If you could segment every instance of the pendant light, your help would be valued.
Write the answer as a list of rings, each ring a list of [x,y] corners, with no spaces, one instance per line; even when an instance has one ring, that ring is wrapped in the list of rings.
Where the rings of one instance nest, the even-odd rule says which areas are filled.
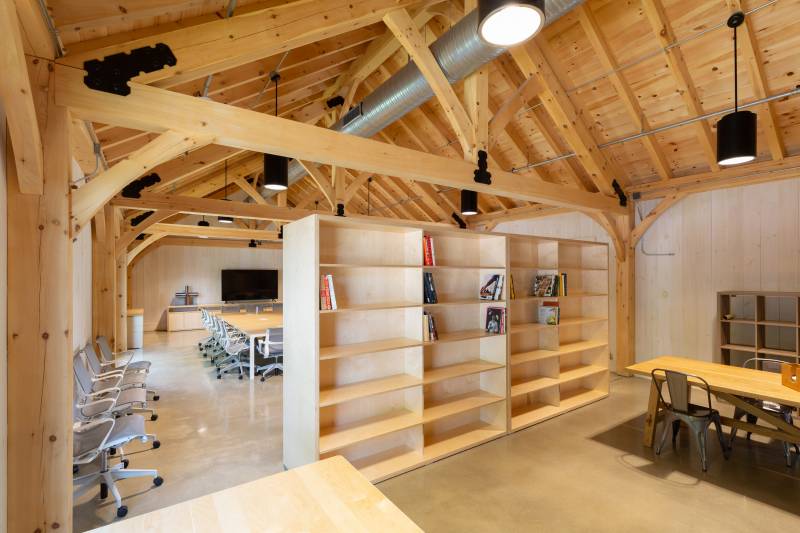
[[[263,185],[268,189],[278,191],[282,191],[288,189],[288,159],[284,156],[269,154],[265,153],[263,163],[265,184]],[[280,76],[276,71],[271,75],[271,79],[275,85],[275,116],[278,117],[278,91]]]
[[[466,216],[478,214],[478,192],[466,189],[461,189],[461,214]]]
[[[544,25],[545,19],[545,0],[479,0],[478,5],[479,20],[478,31],[480,37],[486,42],[491,45],[507,47],[520,44],[534,37]]]
[[[738,73],[737,50],[737,27],[743,23],[745,15],[740,11],[730,16],[727,23],[728,27],[733,28],[734,58],[734,112],[726,115],[717,122],[717,161],[719,165],[727,166],[740,164],[749,162],[755,159],[757,152],[757,117],[755,113],[748,111],[738,111]]]
[[[225,196],[224,200],[228,202],[227,191],[227,185],[228,187],[227,178],[227,160],[226,158],[224,165],[225,189]],[[233,218],[229,216],[218,216],[218,222],[228,224],[233,224]]]
[[[257,244],[255,240],[253,239],[251,239],[248,244],[248,247],[251,248],[257,248]]]
[[[209,222],[205,220],[205,216],[203,214],[202,219],[202,220],[197,222],[197,226],[202,227],[210,227],[210,223]],[[206,235],[200,235],[199,238],[203,238],[205,239],[210,238]]]

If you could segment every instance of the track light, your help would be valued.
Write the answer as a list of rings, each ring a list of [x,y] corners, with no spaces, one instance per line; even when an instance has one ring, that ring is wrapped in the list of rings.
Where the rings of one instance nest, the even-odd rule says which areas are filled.
[[[257,246],[257,244],[255,240],[253,239],[252,238],[248,244],[248,247],[251,248],[256,248]]]
[[[492,45],[506,47],[520,44],[534,37],[544,25],[545,19],[545,0],[479,0],[478,5],[479,18],[478,33],[483,40]]]
[[[738,111],[738,72],[737,49],[737,27],[743,23],[745,16],[741,11],[730,16],[727,23],[728,27],[733,28],[734,56],[734,112],[724,116],[717,124],[717,161],[719,165],[728,166],[742,164],[754,160],[757,154],[757,115],[749,111]]]
[[[265,188],[277,191],[282,191],[288,189],[288,159],[284,156],[269,154],[264,154],[264,162],[263,166],[264,172]],[[278,117],[278,91],[280,75],[275,71],[270,78],[275,85],[275,116]]]
[[[478,192],[465,189],[461,189],[461,214],[466,216],[478,214],[477,203],[478,205]]]
[[[218,222],[228,224],[232,224],[233,222],[233,218],[229,216],[218,216]]]

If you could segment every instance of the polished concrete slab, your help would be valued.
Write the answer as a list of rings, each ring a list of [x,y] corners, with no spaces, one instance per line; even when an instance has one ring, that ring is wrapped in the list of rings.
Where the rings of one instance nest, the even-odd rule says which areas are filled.
[[[643,418],[650,384],[639,378],[614,378],[609,399],[378,484],[379,489],[428,532],[635,531],[790,531],[800,529],[800,466],[785,468],[779,443],[737,441],[732,459],[726,462],[712,439],[710,472],[702,474],[694,445],[684,435],[674,450],[668,447],[660,457],[641,445]],[[131,516],[281,471],[281,378],[251,383],[233,378],[217,381],[210,366],[198,356],[194,344],[200,332],[146,334],[144,356],[153,361],[152,384],[162,392],[158,422],[147,422],[150,429],[157,432],[164,446],[155,451],[131,447],[131,468],[158,468],[166,483],[155,489],[148,480],[127,480],[119,483]],[[96,486],[76,497],[74,530],[82,531],[114,520],[114,503],[98,501]],[[268,502],[265,502],[265,526],[268,522]]]

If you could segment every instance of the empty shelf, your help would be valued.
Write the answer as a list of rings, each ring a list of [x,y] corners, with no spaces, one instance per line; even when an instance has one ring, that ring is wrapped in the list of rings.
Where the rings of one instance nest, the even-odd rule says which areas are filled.
[[[426,461],[432,461],[477,445],[502,435],[505,434],[505,430],[496,428],[486,423],[479,422],[459,427],[436,436],[428,440],[426,436],[426,444],[423,451],[423,456]]]
[[[439,340],[425,342],[426,345],[448,342],[455,342],[465,340],[483,338],[483,337],[498,336],[503,334],[491,334],[482,329],[474,329],[472,330],[467,330],[444,333],[439,333]]]
[[[608,397],[608,392],[605,390],[579,388],[565,392],[562,392],[559,406],[561,411],[563,412],[574,409],[604,398]]]
[[[561,346],[556,350],[539,349],[530,351],[517,353],[510,356],[510,364],[515,365],[537,360],[546,359],[563,355],[570,354],[592,349],[607,347],[606,341],[594,341],[590,340],[565,344]]]
[[[421,384],[421,380],[417,377],[406,374],[397,375],[354,383],[326,389],[321,389],[319,393],[319,406],[324,407],[361,398],[410,387]]]
[[[471,305],[489,303],[497,304],[506,302],[503,300],[486,300],[474,298],[475,299],[470,299],[447,301],[430,304],[429,303],[423,304],[425,308],[434,307],[456,306],[463,305]]]
[[[550,387],[555,386],[559,384],[559,380],[555,378],[540,376],[535,376],[526,380],[517,382],[511,385],[510,394],[513,397],[535,392]]]
[[[763,354],[781,356],[790,357],[794,357],[798,354],[794,351],[771,348],[758,348],[758,353]]]
[[[766,321],[759,321],[758,324],[761,325],[772,326],[783,327],[794,328],[799,327],[797,323],[789,321],[770,321],[764,320]]]
[[[566,368],[561,370],[558,381],[561,383],[572,381],[597,374],[602,373],[607,371],[607,368],[597,365],[579,365]]]
[[[575,291],[568,294],[560,297],[563,298],[571,298],[592,297],[597,297],[608,296],[608,292],[581,292]]]
[[[320,263],[320,269],[337,268],[421,268],[423,265],[409,265],[389,264],[367,263]]]
[[[566,318],[561,318],[559,326],[570,326],[583,325],[602,322],[607,321],[607,317],[570,317]]]
[[[423,458],[421,453],[409,447],[402,446],[350,461],[364,476],[372,482],[376,482],[410,469],[422,462]]]
[[[320,454],[324,454],[359,442],[411,427],[421,423],[419,415],[407,410],[400,410],[395,412],[345,425],[321,428],[319,442]]]
[[[742,319],[721,319],[721,322],[725,323],[744,324],[748,324],[752,325],[756,324],[756,320]]]
[[[384,310],[417,307],[423,306],[421,302],[389,302],[385,303],[364,304],[341,307],[334,310],[320,310],[320,314],[339,313],[353,311]]]
[[[456,377],[468,375],[504,367],[505,365],[482,360],[474,360],[436,368],[429,369],[425,369],[423,376],[423,384],[429,384]]]
[[[544,403],[536,402],[531,405],[526,405],[512,411],[511,426],[512,431],[540,422],[561,413],[562,409],[560,407]]]
[[[456,414],[485,406],[500,401],[504,400],[504,397],[495,395],[481,390],[477,390],[469,393],[454,396],[444,399],[438,402],[427,406],[423,412],[423,423],[427,423]]]
[[[723,349],[727,349],[731,350],[751,352],[755,353],[756,349],[754,346],[741,345],[735,344],[725,344],[720,346]]]
[[[510,268],[517,269],[523,269],[546,270],[557,270],[557,266],[551,266],[541,265],[534,263],[517,262],[513,262]]]
[[[400,337],[352,344],[329,346],[320,348],[319,356],[320,360],[325,360],[393,350],[418,346],[422,345],[422,341],[409,338]]]
[[[557,326],[545,324],[534,322],[532,323],[511,324],[509,330],[511,334],[517,334],[519,333],[536,331],[550,328],[554,328]]]
[[[448,269],[476,270],[505,270],[506,266],[487,266],[465,265],[464,266],[458,265],[427,265],[422,267],[427,270]]]

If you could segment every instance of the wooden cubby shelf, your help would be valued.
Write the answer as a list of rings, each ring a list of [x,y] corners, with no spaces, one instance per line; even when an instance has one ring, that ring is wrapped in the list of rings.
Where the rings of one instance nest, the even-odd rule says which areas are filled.
[[[378,223],[324,215],[313,215],[284,226],[284,288],[290,293],[284,298],[285,344],[284,393],[284,464],[288,469],[336,455],[344,456],[374,483],[489,441],[608,395],[608,245],[597,243],[495,233],[482,233],[397,220]],[[536,275],[556,275],[567,271],[567,294],[559,297],[528,297]],[[319,310],[319,276],[332,275],[338,306],[337,310]],[[548,301],[559,301],[561,325],[538,324],[539,306]],[[486,314],[489,307],[505,309],[505,333],[486,332]],[[480,288],[497,273],[505,277],[497,300],[479,299]],[[439,299],[436,304],[424,304],[423,279],[431,276]],[[432,316],[439,336],[436,341],[424,341],[424,314]],[[428,236],[433,240],[435,265],[428,266],[423,248]],[[518,299],[510,299],[511,276]]]

